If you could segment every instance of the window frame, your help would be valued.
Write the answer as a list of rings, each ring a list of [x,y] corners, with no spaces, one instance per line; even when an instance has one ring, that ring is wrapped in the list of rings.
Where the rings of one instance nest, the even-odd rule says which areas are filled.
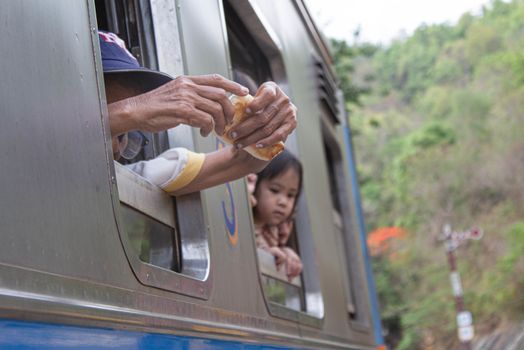
[[[360,330],[369,330],[369,320],[364,308],[365,288],[365,282],[362,277],[360,268],[361,264],[359,261],[357,252],[359,247],[356,235],[356,229],[350,220],[355,218],[353,214],[354,209],[349,199],[350,194],[346,182],[344,156],[337,135],[337,130],[339,126],[336,119],[331,114],[331,109],[322,100],[321,113],[321,125],[323,145],[325,149],[324,152],[329,151],[331,155],[326,154],[326,158],[332,158],[331,162],[327,161],[328,169],[328,173],[333,174],[334,185],[336,186],[334,193],[331,188],[332,184],[330,178],[330,194],[335,193],[338,198],[331,198],[333,209],[333,224],[336,228],[336,232],[341,234],[342,242],[337,237],[337,244],[341,247],[346,268],[344,270],[344,284],[347,303],[347,312],[349,321],[353,328]],[[338,202],[339,208],[335,208],[334,199]]]
[[[299,254],[303,261],[304,268],[300,277],[302,289],[302,297],[305,308],[303,311],[298,311],[269,300],[263,288],[263,271],[278,274],[273,264],[274,273],[271,266],[260,260],[257,253],[256,261],[260,285],[269,313],[273,316],[301,323],[312,327],[321,328],[324,321],[324,303],[320,285],[318,270],[314,263],[314,248],[307,207],[307,203],[304,192],[297,201],[297,218],[295,219],[297,236],[299,243]],[[288,96],[292,95],[290,91],[285,67],[282,55],[282,46],[277,36],[262,12],[253,1],[237,0],[223,0],[222,5],[227,2],[238,18],[242,21],[242,25],[247,29],[245,35],[252,37],[254,42],[265,55],[268,63],[272,79],[278,84]],[[225,7],[223,6],[225,23],[227,21]],[[231,52],[229,39],[227,39],[228,51]],[[254,233],[254,222],[251,214],[252,229]],[[230,58],[230,65],[233,70],[233,63]],[[248,17],[249,21],[241,20]],[[253,244],[256,246],[253,234]],[[225,31],[228,38],[229,32]]]
[[[212,288],[212,272],[210,260],[209,231],[207,227],[200,192],[177,197],[176,200],[161,189],[119,163],[112,161],[110,167],[112,172],[114,209],[116,222],[123,247],[134,274],[141,283],[145,285],[202,299],[208,299]],[[162,68],[162,64],[169,53],[165,46],[171,46],[171,50],[178,50],[177,57],[181,57],[180,36],[177,23],[175,4],[171,1],[163,0],[152,2],[145,0],[117,1],[101,0],[96,4],[105,8],[107,30],[120,32],[127,44],[138,41],[138,47],[131,47],[132,51],[143,65],[151,69]],[[174,229],[174,246],[180,259],[178,272],[142,261],[132,246],[129,236],[125,228],[122,203],[147,217]],[[148,158],[158,155],[163,148],[182,147],[194,150],[195,144],[189,127],[179,126],[177,128],[153,135],[153,147],[149,151]],[[134,7],[136,29],[132,40],[133,33],[128,32],[129,12],[117,13],[118,5]],[[183,70],[183,60],[179,59],[170,64],[165,72],[174,76],[181,74]],[[102,78],[99,86],[101,95],[107,101]],[[168,34],[163,34],[162,27],[169,26]],[[126,24],[124,29],[117,30],[122,23]],[[166,40],[170,45],[158,45]],[[177,48],[172,45],[173,41],[178,44]],[[182,136],[182,140],[177,140],[176,136]]]

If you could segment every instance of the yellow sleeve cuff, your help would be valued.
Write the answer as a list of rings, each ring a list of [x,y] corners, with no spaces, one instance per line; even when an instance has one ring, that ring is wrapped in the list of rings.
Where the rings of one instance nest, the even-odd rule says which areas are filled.
[[[201,169],[205,159],[205,153],[200,153],[188,152],[188,160],[186,165],[181,173],[172,181],[163,186],[163,190],[170,193],[178,190],[186,186],[194,180],[199,173]]]

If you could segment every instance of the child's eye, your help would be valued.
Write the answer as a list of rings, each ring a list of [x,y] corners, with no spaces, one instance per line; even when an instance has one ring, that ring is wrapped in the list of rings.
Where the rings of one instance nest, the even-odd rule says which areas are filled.
[[[288,193],[288,198],[295,198],[296,196],[296,194],[294,193]]]
[[[274,188],[270,188],[270,191],[275,194],[276,194],[280,191],[278,189]]]

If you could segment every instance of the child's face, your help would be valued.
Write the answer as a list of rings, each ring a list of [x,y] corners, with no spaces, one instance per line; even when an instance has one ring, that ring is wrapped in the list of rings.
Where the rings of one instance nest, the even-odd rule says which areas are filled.
[[[299,188],[299,177],[297,173],[294,169],[290,168],[282,174],[270,180],[266,179],[261,181],[258,187],[256,195],[257,201],[257,205],[255,208],[255,218],[257,222],[269,225],[277,225],[289,218],[292,213]]]

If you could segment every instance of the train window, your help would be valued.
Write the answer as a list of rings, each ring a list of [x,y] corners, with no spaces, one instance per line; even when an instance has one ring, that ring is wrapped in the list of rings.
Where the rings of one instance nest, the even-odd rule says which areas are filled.
[[[141,160],[152,159],[171,147],[181,146],[172,140],[171,132],[151,133],[140,132],[142,140],[141,150],[134,158],[121,160],[114,162],[115,174],[120,205],[116,210],[119,229],[126,254],[135,273],[143,284],[207,299],[209,292],[209,247],[199,193],[174,198],[132,171],[126,165]],[[142,65],[151,69],[158,69],[157,42],[158,35],[153,30],[155,19],[152,12],[161,13],[155,6],[161,6],[156,2],[145,0],[96,0],[95,4],[99,29],[113,32],[123,39],[129,50]],[[184,70],[180,61],[175,74]],[[176,21],[176,12],[172,13],[171,21]],[[186,148],[192,143],[184,140]]]
[[[288,85],[281,53],[281,46],[273,31],[268,26],[268,22],[261,18],[261,14],[253,8],[251,2],[235,0],[228,1],[224,0],[223,5],[226,23],[229,50],[234,79],[249,88],[252,94],[256,93],[257,86],[266,81],[271,80],[275,81],[285,90]],[[257,248],[258,262],[261,283],[270,313],[276,316],[302,321],[314,325],[318,325],[318,321],[323,315],[323,302],[318,288],[318,279],[309,263],[304,262],[305,269],[302,274],[289,281],[283,270],[276,270],[274,257],[263,249]],[[295,228],[287,244],[298,253],[303,253],[299,248],[299,237],[308,234],[305,230],[299,234]],[[305,211],[299,209],[298,220],[304,222]],[[314,253],[304,255],[310,258],[312,262]],[[315,286],[311,292],[311,280]],[[298,222],[296,227],[304,227]],[[284,91],[290,96],[290,91]],[[297,207],[301,206],[298,202]]]
[[[324,142],[324,152],[326,159],[326,163],[328,167],[328,176],[332,209],[333,221],[335,228],[335,238],[336,244],[339,248],[337,252],[339,261],[339,266],[350,266],[350,262],[346,255],[346,249],[344,249],[346,240],[345,235],[345,226],[343,220],[345,216],[347,208],[343,207],[344,197],[346,193],[343,181],[344,177],[342,167],[342,160],[339,147],[333,134],[333,130],[329,130],[330,126],[327,122],[323,122],[322,127]],[[353,295],[349,279],[349,275],[343,273],[342,278],[347,301],[347,312],[351,319],[354,319],[356,315],[355,301]]]
[[[351,223],[352,214],[352,210],[349,199],[349,194],[345,181],[344,164],[340,147],[337,141],[334,119],[329,116],[330,110],[325,103],[322,103],[322,134],[324,142],[324,152],[328,169],[330,194],[332,203],[332,209],[333,221],[335,229],[335,241],[338,248],[337,252],[340,266],[347,266],[348,270],[342,276],[342,280],[346,296],[347,303],[346,305],[349,319],[358,323],[365,323],[364,314],[360,312],[358,306],[362,304],[358,302],[365,296],[359,293],[361,280],[358,270],[357,243],[353,233],[355,228]]]
[[[315,71],[317,91],[321,110],[321,126],[324,154],[326,160],[331,202],[332,202],[332,219],[335,230],[335,241],[338,248],[337,253],[340,266],[347,266],[347,271],[342,276],[342,281],[346,297],[346,310],[349,318],[356,327],[365,326],[367,321],[365,313],[359,310],[358,305],[364,305],[366,297],[363,293],[363,282],[359,270],[358,242],[355,236],[357,229],[353,223],[354,213],[349,200],[351,194],[346,183],[344,160],[337,136],[337,129],[341,123],[340,117],[344,108],[341,98],[341,92],[337,90],[336,83],[328,67],[320,57],[313,53],[312,61]]]

